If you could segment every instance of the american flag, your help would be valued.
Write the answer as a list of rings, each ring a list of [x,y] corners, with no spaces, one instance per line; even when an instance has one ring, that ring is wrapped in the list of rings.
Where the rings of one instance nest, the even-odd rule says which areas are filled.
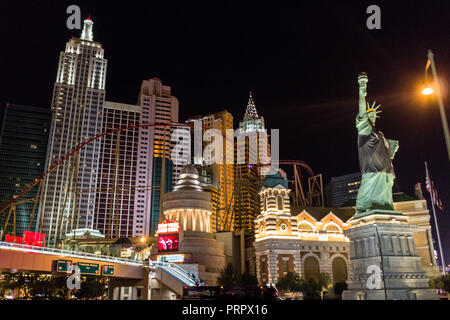
[[[433,181],[429,178],[428,174],[427,173],[426,182],[426,186],[427,190],[430,194],[431,198],[431,200],[442,212],[444,209],[444,207],[439,197]]]

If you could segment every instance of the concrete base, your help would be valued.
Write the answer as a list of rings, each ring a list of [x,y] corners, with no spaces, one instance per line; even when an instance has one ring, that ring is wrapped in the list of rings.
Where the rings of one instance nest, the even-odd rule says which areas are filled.
[[[109,282],[108,299],[111,300],[149,300],[149,283],[148,272],[145,272],[143,279],[123,279],[111,278]]]
[[[418,289],[414,290],[406,289],[388,289],[386,293],[387,295],[387,300],[438,300],[436,290],[432,289]],[[343,292],[342,296],[342,300],[386,300],[386,296],[383,289],[378,290],[374,289],[369,291],[353,290],[347,290]]]
[[[349,222],[351,227],[345,231],[345,235],[350,239],[350,253],[351,269],[348,283],[348,290],[343,291],[342,300],[382,300],[386,299],[391,300],[434,300],[438,299],[436,291],[429,288],[429,279],[426,275],[421,265],[421,259],[418,255],[413,237],[417,227],[407,223],[408,218],[397,211],[392,211],[392,215],[386,210],[374,210],[366,214],[353,217]],[[385,294],[384,285],[387,289]]]

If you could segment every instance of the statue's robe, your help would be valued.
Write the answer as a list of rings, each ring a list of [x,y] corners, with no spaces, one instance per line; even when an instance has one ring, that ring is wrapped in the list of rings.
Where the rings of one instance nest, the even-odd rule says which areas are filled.
[[[356,208],[358,213],[374,209],[378,209],[393,210],[392,188],[395,177],[394,169],[392,163],[392,159],[394,155],[393,145],[396,141],[386,139],[382,133],[372,126],[366,113],[364,116],[356,118],[356,127],[358,130],[358,139],[359,159],[362,176],[361,184],[358,193],[356,201]]]

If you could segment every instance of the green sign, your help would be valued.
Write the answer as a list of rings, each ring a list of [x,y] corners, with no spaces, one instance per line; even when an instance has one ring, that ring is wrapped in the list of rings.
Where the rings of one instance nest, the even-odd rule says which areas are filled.
[[[73,267],[71,267],[73,263],[72,262],[71,260],[57,260],[57,262],[56,271],[61,272],[69,272],[69,270]]]
[[[79,267],[81,275],[82,274],[89,274],[98,275],[100,274],[99,265],[100,264],[91,263],[77,262],[77,266]]]
[[[102,275],[111,276],[113,276],[115,271],[115,269],[114,265],[103,265],[102,268]]]

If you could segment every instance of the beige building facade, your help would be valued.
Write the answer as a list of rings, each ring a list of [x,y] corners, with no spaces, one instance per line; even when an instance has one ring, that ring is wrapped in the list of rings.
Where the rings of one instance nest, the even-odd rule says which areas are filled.
[[[349,221],[354,214],[354,208],[291,207],[289,196],[290,192],[285,175],[280,170],[276,175],[267,177],[262,183],[260,194],[261,202],[261,213],[255,220],[255,240],[254,245],[255,251],[256,273],[260,284],[275,283],[289,272],[294,272],[304,279],[312,278],[317,279],[320,273],[328,273],[332,283],[347,281],[351,273],[350,256],[350,240],[344,235],[344,231],[350,228]],[[407,222],[415,227],[414,242],[421,260],[422,267],[429,278],[439,274],[433,255],[433,244],[431,235],[430,216],[425,200],[411,200],[394,203],[395,210],[402,211],[408,217]]]

